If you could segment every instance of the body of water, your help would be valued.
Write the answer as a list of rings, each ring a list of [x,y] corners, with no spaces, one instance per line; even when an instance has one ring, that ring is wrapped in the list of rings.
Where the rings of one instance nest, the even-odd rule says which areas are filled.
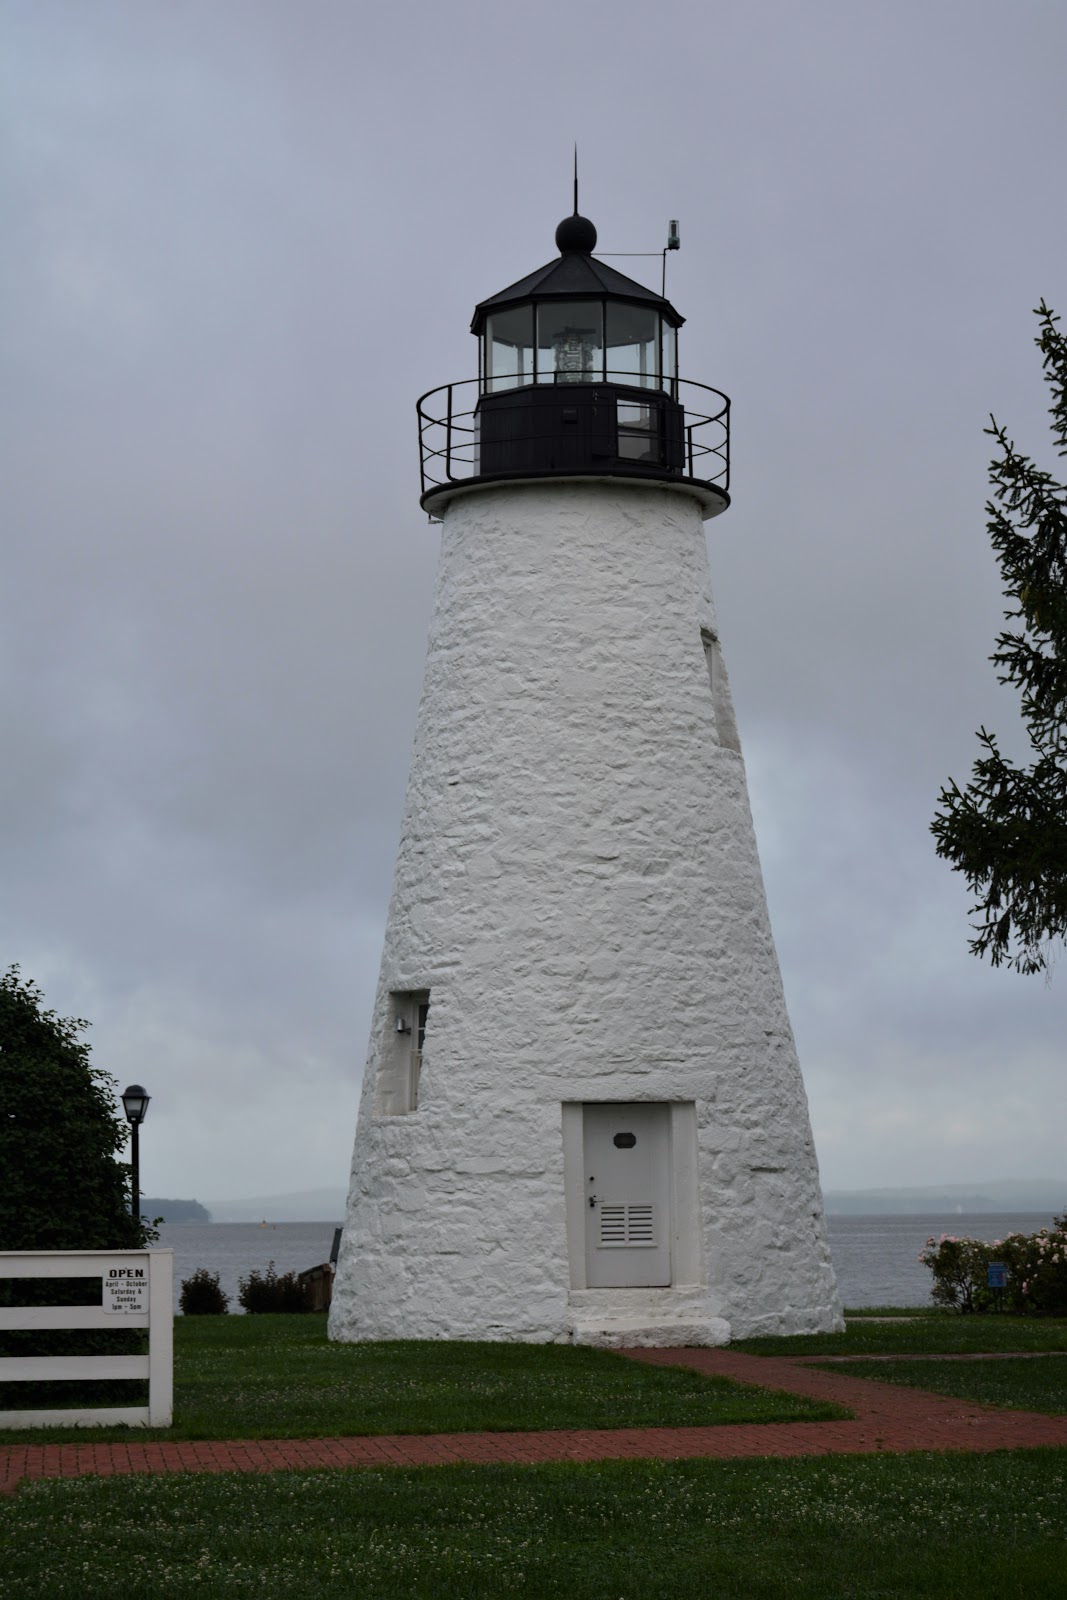
[[[182,1281],[202,1266],[219,1275],[221,1287],[230,1297],[230,1312],[242,1312],[237,1300],[239,1281],[255,1269],[263,1274],[272,1260],[279,1275],[292,1271],[300,1271],[328,1262],[337,1221],[314,1223],[161,1225],[159,1244],[174,1249],[174,1289],[176,1310]]]
[[[933,1275],[916,1259],[928,1238],[946,1234],[989,1241],[1003,1239],[1010,1232],[1030,1233],[1051,1224],[1051,1215],[1026,1213],[980,1214],[937,1213],[920,1215],[827,1216],[827,1231],[843,1305],[848,1307],[922,1305],[929,1303]]]
[[[827,1216],[827,1230],[843,1304],[850,1307],[922,1305],[929,1302],[931,1275],[916,1259],[927,1238],[945,1233],[993,1241],[1011,1232],[1031,1233],[1051,1224],[1051,1216],[1043,1213],[965,1214],[940,1213],[927,1215]],[[238,1311],[238,1280],[253,1270],[264,1272],[272,1259],[279,1274],[307,1269],[328,1260],[336,1222],[314,1223],[165,1225],[160,1228],[160,1244],[174,1248],[176,1304],[181,1282],[201,1266],[219,1274],[222,1288],[231,1296],[231,1311]]]

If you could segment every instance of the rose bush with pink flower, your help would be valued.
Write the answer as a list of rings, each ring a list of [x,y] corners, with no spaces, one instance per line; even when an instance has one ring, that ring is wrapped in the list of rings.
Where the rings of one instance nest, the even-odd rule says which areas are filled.
[[[988,1286],[987,1269],[991,1262],[1003,1263],[1007,1270],[1007,1285],[999,1294],[999,1309],[1020,1314],[1067,1314],[1067,1214],[1054,1217],[1052,1230],[1044,1228],[1031,1235],[1016,1233],[994,1243],[943,1235],[938,1240],[929,1237],[918,1259],[932,1271],[934,1281],[931,1293],[935,1304],[964,1313],[986,1312],[998,1308],[998,1299]]]

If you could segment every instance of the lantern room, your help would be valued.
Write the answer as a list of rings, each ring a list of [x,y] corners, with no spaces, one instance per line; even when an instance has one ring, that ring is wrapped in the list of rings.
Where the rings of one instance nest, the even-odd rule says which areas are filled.
[[[677,333],[684,319],[666,299],[593,256],[598,234],[592,222],[575,212],[555,230],[559,257],[477,305],[470,329],[478,340],[478,378],[432,391],[419,402],[424,508],[436,516],[461,486],[473,488],[507,479],[568,478],[650,478],[697,494],[708,517],[728,506],[728,399],[718,391],[679,378]]]
[[[672,396],[677,373],[677,330],[684,320],[666,300],[593,258],[597,230],[589,220],[576,215],[562,221],[555,235],[561,258],[477,306],[471,328],[479,339],[479,371],[483,395],[529,385],[557,386],[584,383],[618,383],[642,389],[663,390]]]

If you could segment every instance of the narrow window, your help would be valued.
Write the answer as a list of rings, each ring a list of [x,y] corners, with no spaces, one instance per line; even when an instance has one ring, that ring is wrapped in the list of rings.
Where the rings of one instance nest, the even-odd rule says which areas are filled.
[[[411,1087],[412,1109],[417,1109],[419,1087],[429,1011],[429,995],[424,998],[418,996],[413,1003],[414,1039],[411,1061]]]
[[[741,747],[727,677],[717,636],[709,630],[703,629],[701,636],[707,667],[712,697],[714,719],[721,747],[740,753]]]
[[[622,459],[659,465],[661,460],[659,410],[651,402],[617,396],[618,456]]]
[[[430,1006],[429,991],[393,991],[384,1036],[382,1040],[377,1079],[376,1110],[379,1115],[406,1115],[417,1110],[420,1082]]]

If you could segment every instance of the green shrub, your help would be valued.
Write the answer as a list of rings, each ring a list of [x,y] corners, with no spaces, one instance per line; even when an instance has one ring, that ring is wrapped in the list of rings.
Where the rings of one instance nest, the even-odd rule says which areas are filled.
[[[276,1271],[274,1262],[270,1261],[264,1275],[253,1269],[247,1277],[239,1280],[239,1302],[248,1313],[284,1313],[305,1312],[310,1310],[305,1292],[296,1273],[292,1272],[279,1276]]]
[[[1067,1314],[1067,1214],[1054,1217],[1052,1229],[1043,1228],[1033,1235],[1014,1233],[992,1243],[947,1235],[928,1239],[918,1259],[934,1274],[932,1297],[936,1304],[964,1313],[980,1313],[998,1309],[1019,1314]],[[988,1287],[987,1267],[995,1261],[1006,1267],[1007,1284],[999,1293]]]
[[[216,1315],[228,1312],[229,1296],[221,1289],[219,1272],[212,1274],[205,1268],[198,1268],[192,1276],[182,1281],[179,1302],[182,1313],[186,1315]]]

